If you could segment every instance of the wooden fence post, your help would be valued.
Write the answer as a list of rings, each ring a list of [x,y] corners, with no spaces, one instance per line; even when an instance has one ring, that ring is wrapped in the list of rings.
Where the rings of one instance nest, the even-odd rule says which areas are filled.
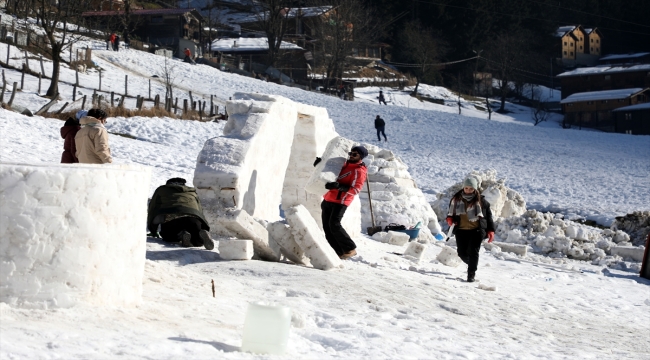
[[[6,104],[10,107],[11,107],[13,102],[14,98],[17,88],[17,82],[14,82],[13,85],[13,89],[9,102]]]
[[[126,96],[122,96],[118,105],[118,107],[123,107],[124,105],[124,101]]]
[[[77,90],[76,92],[77,86],[75,85],[73,85],[73,94],[72,98],[74,102],[76,100],[76,96]]]
[[[148,94],[148,99],[151,99],[151,79],[149,79]]]
[[[44,76],[45,72],[44,69],[43,58],[41,54],[40,56],[40,62],[41,72]]]
[[[6,80],[5,74],[5,71],[3,68],[2,73],[2,79],[3,83],[4,83],[8,82]]]
[[[192,111],[196,111],[197,107],[197,102],[195,101],[193,102],[192,103]]]
[[[22,91],[24,87],[24,80],[26,68],[24,63],[22,67],[21,81],[20,90]]]
[[[42,74],[40,73],[39,72],[38,83],[38,93],[40,96],[41,88]]]
[[[9,44],[7,44],[7,49],[6,64],[9,65],[10,53],[10,49],[11,45]]]
[[[0,94],[0,104],[3,103],[4,99],[4,97],[6,89],[6,82],[3,82],[2,91]]]
[[[75,67],[75,85],[78,86],[79,86],[79,77],[78,68]]]
[[[110,95],[111,97],[111,107],[114,107],[114,93],[112,90]]]
[[[102,71],[100,68],[99,73],[99,89],[101,92],[102,82]]]
[[[213,102],[213,95],[211,95],[210,100],[210,112],[209,116],[213,116],[214,113],[213,112],[214,105]]]
[[[159,94],[156,94],[154,101],[154,106],[157,110],[159,107],[160,102],[160,98]]]
[[[125,94],[124,94],[125,96],[128,95],[128,75],[125,75]]]
[[[61,114],[66,107],[67,107],[69,103],[67,102],[55,113],[57,114]]]
[[[192,92],[190,90],[189,93],[190,100],[189,100],[192,105],[194,103],[193,98]]]
[[[176,97],[174,103],[174,113],[176,116],[178,107],[177,105],[178,101],[178,97]]]
[[[183,101],[183,115],[186,115],[188,111],[188,101],[189,100],[185,99]]]
[[[29,61],[26,49],[24,52],[25,60],[25,65],[28,70],[29,68]]]
[[[86,95],[84,95],[82,99],[82,105],[81,109],[84,110],[86,101]]]

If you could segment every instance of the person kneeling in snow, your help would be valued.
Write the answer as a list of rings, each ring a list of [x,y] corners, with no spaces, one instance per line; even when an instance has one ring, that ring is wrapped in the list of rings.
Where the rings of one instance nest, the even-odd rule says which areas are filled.
[[[361,160],[368,155],[368,151],[362,146],[354,146],[348,154],[349,158],[343,167],[337,179],[337,182],[329,182],[324,186],[329,190],[325,195],[321,204],[322,214],[322,221],[323,227],[327,241],[341,259],[347,259],[357,254],[356,250],[356,245],[341,225],[341,220],[347,208],[353,200],[356,195],[360,193],[367,176],[367,170],[366,166]]]
[[[458,255],[468,266],[467,282],[474,282],[479,258],[479,253],[482,241],[487,236],[490,243],[494,240],[494,225],[490,205],[480,193],[478,189],[478,183],[476,179],[472,177],[468,177],[463,184],[463,189],[457,192],[452,198],[450,202],[448,216],[446,220],[449,226],[455,225],[453,232],[456,238]]]
[[[214,247],[214,243],[208,233],[210,229],[204,216],[201,204],[195,189],[185,185],[186,180],[181,178],[172,178],[167,181],[165,185],[158,187],[151,198],[148,208],[148,216],[147,225],[152,237],[159,237],[168,242],[179,242],[183,247],[202,246],[211,251]],[[158,235],[158,224],[162,231]]]
[[[80,119],[80,124],[82,128],[75,134],[75,143],[76,149],[75,153],[79,163],[92,164],[97,164],[112,163],[112,158],[110,148],[108,142],[108,133],[104,125],[106,123],[107,113],[100,109],[90,109],[86,115]]]

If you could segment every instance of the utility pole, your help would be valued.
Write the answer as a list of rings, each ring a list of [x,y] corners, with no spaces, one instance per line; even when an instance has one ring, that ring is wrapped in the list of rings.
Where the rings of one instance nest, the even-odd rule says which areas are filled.
[[[553,78],[553,57],[551,57],[550,60],[550,70],[551,94],[550,92],[552,98],[553,96],[554,89]]]
[[[482,50],[478,50],[478,52],[475,50],[472,51],[477,55],[476,58],[475,70],[474,73],[472,94],[475,96],[476,96],[476,81],[478,65],[480,57],[480,54],[484,51]]]

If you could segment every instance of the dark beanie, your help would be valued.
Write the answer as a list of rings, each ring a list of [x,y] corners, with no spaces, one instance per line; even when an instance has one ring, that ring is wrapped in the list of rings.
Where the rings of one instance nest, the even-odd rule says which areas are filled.
[[[172,178],[168,180],[167,179],[166,185],[177,184],[184,185],[186,184],[186,180],[182,178]]]
[[[359,145],[352,148],[351,151],[357,151],[360,155],[361,159],[367,157],[368,153],[367,149],[363,146]]]

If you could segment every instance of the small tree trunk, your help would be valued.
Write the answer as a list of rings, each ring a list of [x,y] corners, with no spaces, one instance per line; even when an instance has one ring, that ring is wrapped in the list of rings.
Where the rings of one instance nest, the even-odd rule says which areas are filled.
[[[61,60],[59,55],[54,55],[52,61],[53,59],[53,68],[50,85],[46,93],[46,97],[52,97],[58,94],[58,86],[60,71],[60,66]]]

